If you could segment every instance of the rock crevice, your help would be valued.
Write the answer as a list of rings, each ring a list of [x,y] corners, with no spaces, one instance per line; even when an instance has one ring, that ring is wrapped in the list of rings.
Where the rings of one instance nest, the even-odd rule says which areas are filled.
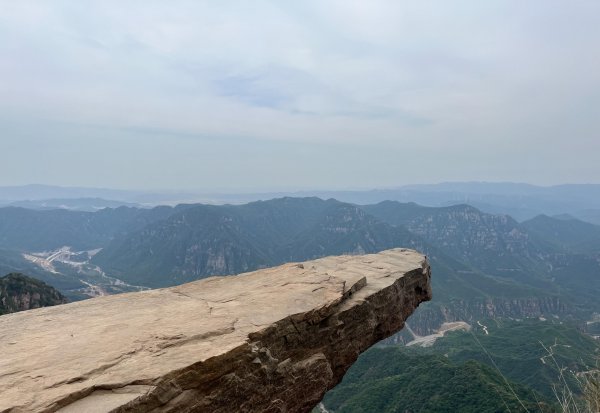
[[[425,257],[411,250],[395,249],[372,255],[329,257],[299,264],[290,264],[236,276],[215,277],[171,288],[112,296],[0,317],[0,412],[232,412],[309,412],[321,399],[326,391],[336,385],[361,352],[402,328],[406,319],[420,303],[431,298],[429,266]]]

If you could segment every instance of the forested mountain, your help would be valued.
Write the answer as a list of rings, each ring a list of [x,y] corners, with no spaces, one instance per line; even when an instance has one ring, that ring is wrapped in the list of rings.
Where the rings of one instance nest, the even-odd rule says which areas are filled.
[[[373,218],[356,206],[332,200],[324,201],[317,198],[284,198],[270,201],[252,203],[239,206],[216,206],[200,205],[188,208],[136,231],[117,237],[91,261],[126,281],[153,286],[172,285],[215,274],[232,274],[292,261],[306,260],[326,255],[373,252],[400,246],[417,248],[424,246],[419,237],[402,228],[394,228]]]
[[[416,330],[423,334],[435,330],[443,321],[466,320],[487,316],[525,317],[546,314],[576,314],[600,311],[596,294],[600,280],[598,227],[572,219],[540,217],[521,224],[508,216],[488,214],[466,205],[436,208],[392,202],[360,207],[331,199],[326,201],[316,198],[281,198],[242,205],[185,205],[147,209],[127,208],[105,209],[94,213],[59,210],[35,211],[19,208],[0,208],[0,246],[5,246],[0,266],[8,271],[37,271],[44,281],[61,283],[56,286],[82,289],[81,268],[54,262],[54,268],[36,266],[22,258],[21,252],[51,250],[67,245],[77,249],[103,249],[89,260],[90,269],[100,268],[103,273],[132,285],[154,287],[173,285],[212,275],[238,273],[290,261],[304,260],[333,254],[374,252],[395,247],[413,248],[427,253],[434,269],[434,300],[413,316]],[[52,271],[65,272],[71,276],[58,280]]]
[[[427,411],[502,412],[506,411],[561,412],[554,392],[573,391],[575,398],[582,389],[578,384],[582,373],[594,368],[600,347],[599,343],[572,326],[555,321],[492,319],[484,319],[470,331],[453,332],[438,340],[430,347],[406,347],[398,346],[376,347],[363,354],[337,387],[325,395],[323,403],[329,412],[367,412]]]
[[[404,204],[388,201],[379,204],[364,207],[366,211],[385,222],[398,226],[403,226],[432,243],[442,248],[454,257],[463,261],[490,274],[511,278],[524,277],[523,270],[533,266],[544,267],[545,263],[540,256],[544,250],[525,230],[518,222],[506,215],[496,215],[484,213],[468,205],[458,205],[440,208],[424,207],[414,204]]]
[[[37,308],[62,304],[67,302],[66,298],[58,291],[54,288],[36,279],[17,273],[11,273],[0,278],[0,315]]]
[[[600,226],[588,223],[574,218],[568,219],[553,218],[545,215],[540,215],[530,220],[523,222],[522,226],[531,234],[541,240],[543,240],[561,250],[575,253],[592,254],[596,254],[600,253]]]
[[[474,360],[498,369],[501,373],[511,380],[534,389],[549,400],[554,399],[553,385],[559,385],[560,369],[568,370],[572,374],[565,374],[564,378],[568,385],[577,393],[582,389],[576,384],[577,377],[576,372],[588,371],[595,367],[597,358],[600,353],[600,343],[571,324],[552,319],[544,320],[535,319],[513,320],[506,318],[482,319],[468,332],[451,332],[443,338],[436,341],[432,347],[423,350],[444,355],[455,362]]]
[[[66,245],[79,249],[90,249],[99,248],[105,245],[118,234],[141,228],[150,223],[167,217],[178,210],[188,207],[182,204],[176,208],[166,207],[158,207],[151,209],[143,209],[127,207],[120,207],[115,209],[107,208],[95,212],[73,211],[63,209],[41,210],[35,210],[18,207],[10,207],[0,208],[0,248],[29,251],[39,251],[56,249]]]
[[[414,318],[422,319],[415,324],[423,325],[425,319],[437,318],[432,312],[442,313],[449,319],[468,319],[470,313],[474,317],[491,316],[503,316],[524,317],[540,314],[573,314],[580,312],[600,311],[597,294],[600,289],[600,261],[597,253],[600,243],[595,237],[597,227],[580,221],[546,217],[543,225],[534,225],[539,219],[520,224],[508,216],[487,214],[467,205],[436,208],[388,201],[379,204],[363,207],[368,212],[391,225],[402,226],[438,248],[446,254],[464,263],[473,271],[472,281],[481,283],[483,274],[490,276],[494,281],[505,284],[480,288],[478,293],[467,296],[454,291],[450,295],[439,300],[434,297],[434,301],[418,311]],[[580,244],[577,240],[577,233],[583,225]],[[434,291],[436,282],[441,280],[434,277]],[[438,288],[442,295],[446,290]]]
[[[559,412],[552,408],[545,398],[537,395],[525,386],[512,382],[507,383],[499,373],[492,368],[476,361],[454,362],[441,354],[429,353],[423,354],[399,347],[390,348],[373,348],[361,356],[348,372],[341,383],[325,395],[322,403],[330,413],[397,412],[454,412],[477,413],[516,412]],[[544,400],[540,407],[536,399]]]

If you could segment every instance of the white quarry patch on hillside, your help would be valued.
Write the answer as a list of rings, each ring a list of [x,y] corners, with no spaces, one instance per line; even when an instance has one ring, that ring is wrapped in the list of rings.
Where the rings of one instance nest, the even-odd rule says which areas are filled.
[[[423,347],[429,347],[433,345],[437,339],[445,336],[445,334],[451,331],[470,331],[472,326],[467,323],[462,321],[458,321],[454,322],[447,322],[442,324],[436,333],[430,335],[424,336],[418,336],[409,328],[407,323],[405,326],[409,332],[413,335],[414,339],[405,345],[407,346],[411,346],[415,345]]]

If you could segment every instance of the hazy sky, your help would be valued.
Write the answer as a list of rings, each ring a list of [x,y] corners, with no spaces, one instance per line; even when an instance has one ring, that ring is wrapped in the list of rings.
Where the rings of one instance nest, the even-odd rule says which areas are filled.
[[[33,183],[149,189],[270,189],[387,187],[405,184],[458,180],[505,180],[545,184],[600,181],[600,2],[596,0],[436,1],[314,0],[245,1],[0,0],[0,186]]]

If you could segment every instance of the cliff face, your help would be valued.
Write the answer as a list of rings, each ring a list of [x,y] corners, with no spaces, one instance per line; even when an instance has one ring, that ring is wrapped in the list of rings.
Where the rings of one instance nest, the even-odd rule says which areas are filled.
[[[233,277],[215,277],[171,288],[112,296],[0,317],[0,412],[309,412],[340,379],[360,353],[376,342],[401,329],[405,320],[421,302],[431,298],[429,266],[424,256],[410,250],[396,249],[372,255],[329,257],[300,264],[290,264]]]
[[[467,300],[455,300],[449,303],[432,303],[419,309],[411,319],[411,327],[418,335],[427,335],[435,333],[444,322],[464,321],[472,323],[484,318],[532,318],[571,315],[574,309],[558,297],[527,297],[525,298],[495,298]]]
[[[67,303],[66,298],[57,290],[41,281],[26,276],[18,273],[12,273],[0,278],[0,315],[37,308]]]

